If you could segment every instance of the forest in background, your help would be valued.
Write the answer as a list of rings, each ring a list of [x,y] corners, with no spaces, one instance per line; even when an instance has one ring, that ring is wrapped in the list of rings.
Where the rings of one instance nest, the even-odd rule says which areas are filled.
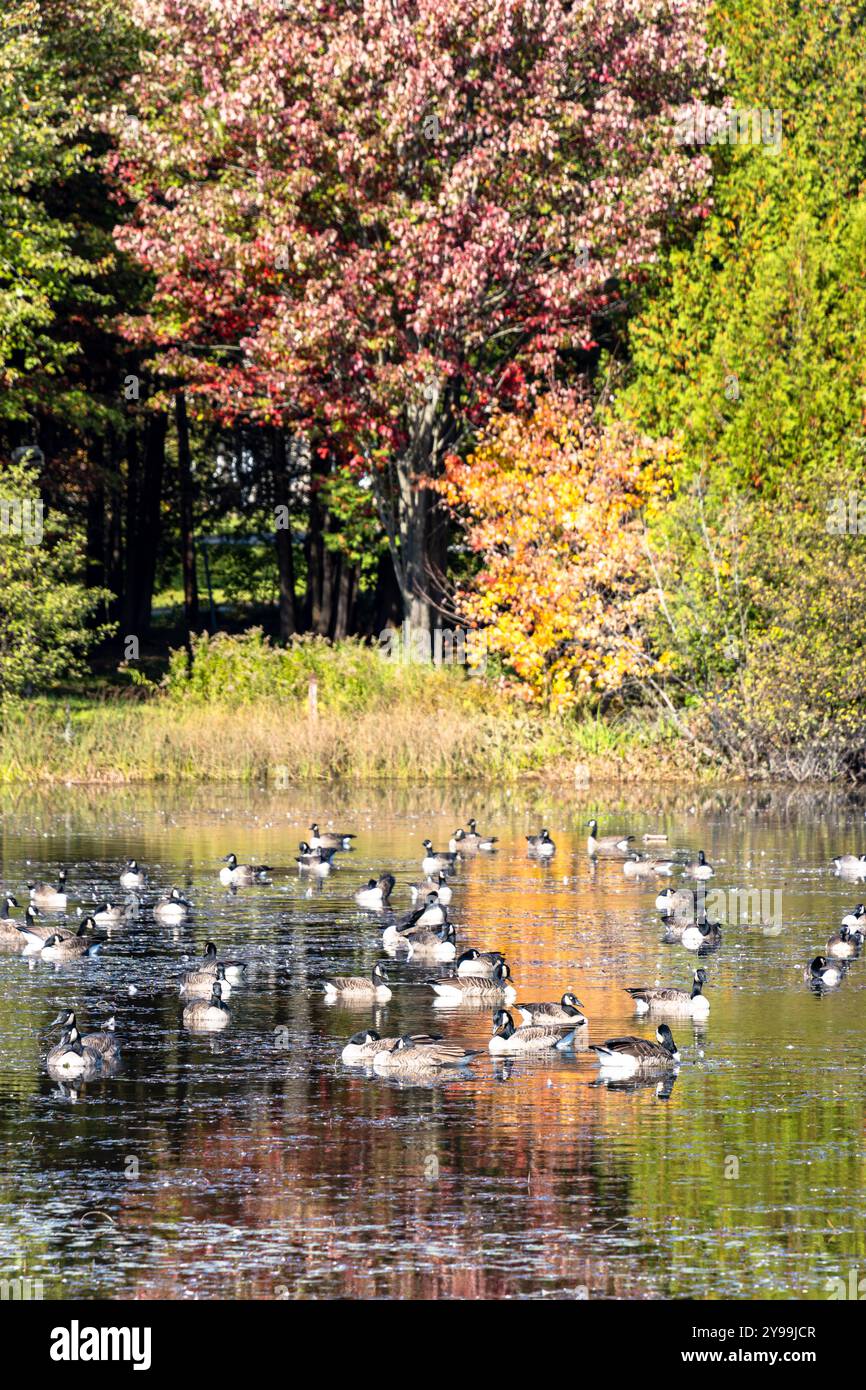
[[[308,0],[12,0],[0,20],[0,768],[3,776],[322,775],[495,775],[608,764],[653,775],[721,769],[747,776],[861,779],[866,771],[863,544],[866,45],[862,5],[766,0],[468,4],[450,0],[325,5]],[[379,634],[408,621],[413,634],[465,631],[479,639],[474,665],[382,660]]]

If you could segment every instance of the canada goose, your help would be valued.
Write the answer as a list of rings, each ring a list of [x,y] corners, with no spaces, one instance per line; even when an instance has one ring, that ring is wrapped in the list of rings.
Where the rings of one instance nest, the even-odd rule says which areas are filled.
[[[48,938],[54,935],[63,934],[65,929],[59,929],[56,924],[40,923],[35,920],[42,915],[36,908],[29,904],[25,912],[25,923],[17,928],[25,946],[25,954],[31,954],[41,950]]]
[[[421,863],[422,872],[430,875],[441,872],[454,873],[458,856],[456,852],[436,852],[430,839],[424,839],[423,844],[426,853]]]
[[[656,908],[666,917],[670,916],[694,921],[697,914],[697,895],[695,890],[680,887],[676,889],[669,885],[657,897],[655,901]]]
[[[864,916],[866,916],[866,906],[861,902],[849,913],[842,920],[842,925],[850,929],[854,929],[866,927],[866,922],[864,922]]]
[[[483,835],[477,831],[477,823],[475,819],[468,819],[469,830],[465,837],[467,846],[485,852],[494,852],[499,837]]]
[[[310,845],[312,849],[350,850],[351,846],[351,841],[356,838],[356,834],[344,833],[320,833],[318,824],[314,823],[310,826],[311,836]]]
[[[129,890],[144,887],[146,882],[146,875],[139,867],[136,859],[130,859],[119,877],[119,881],[122,888]]]
[[[213,1030],[224,1028],[229,1022],[230,1012],[222,997],[222,985],[218,979],[213,979],[210,999],[201,998],[193,1000],[185,1006],[182,1016],[184,1026],[192,1029]]]
[[[239,864],[235,854],[231,853],[223,857],[223,866],[219,872],[220,883],[227,887],[250,886],[255,884],[268,885],[271,881],[268,876],[272,871],[272,866]]]
[[[408,1034],[398,1039],[392,1048],[375,1053],[373,1060],[374,1071],[397,1075],[410,1075],[468,1065],[476,1054],[457,1045],[439,1041],[417,1042]]]
[[[225,967],[221,964],[217,964],[214,972],[207,970],[187,972],[182,978],[179,989],[180,995],[188,999],[201,998],[210,999],[212,992],[212,988],[215,981],[220,983],[222,1000],[227,1000],[231,997],[232,988],[226,977]]]
[[[849,878],[857,878],[866,877],[866,855],[857,856],[850,854],[835,857],[832,861],[835,870],[838,875]]]
[[[363,1003],[372,1001],[385,1002],[392,997],[392,992],[388,986],[387,977],[380,964],[376,962],[369,978],[361,977],[336,977],[322,982],[326,1000],[332,1002],[339,998],[345,1001]]]
[[[387,906],[396,881],[393,875],[389,873],[382,876],[377,880],[371,877],[365,888],[360,889],[355,895],[355,900],[360,907],[370,910],[381,910]]]
[[[522,1016],[523,1023],[527,1025],[537,1025],[549,1027],[570,1024],[575,1028],[586,1026],[586,1017],[580,1013],[581,1003],[572,991],[566,991],[558,1004],[554,1002],[518,1004],[517,1007]]]
[[[458,975],[467,975],[476,977],[485,976],[492,976],[497,966],[505,961],[503,954],[497,951],[482,952],[477,948],[470,948],[463,952],[456,962],[456,971]]]
[[[608,1039],[601,1045],[591,1045],[597,1056],[600,1069],[623,1078],[673,1068],[680,1062],[680,1056],[669,1027],[665,1024],[660,1024],[656,1033],[656,1042],[644,1038],[631,1036],[627,1037]]]
[[[528,845],[528,853],[541,858],[551,857],[555,852],[556,846],[550,836],[547,828],[543,828],[538,835],[525,837]]]
[[[705,953],[718,948],[721,944],[721,924],[704,921],[697,924],[690,924],[684,928],[680,939],[683,946],[687,949]]]
[[[447,925],[447,911],[441,906],[437,893],[433,891],[427,895],[425,904],[398,922],[389,924],[383,933],[383,945],[389,948],[407,944],[410,934],[422,935],[425,930]]]
[[[178,887],[173,887],[168,894],[160,898],[155,905],[153,911],[155,919],[166,924],[176,925],[185,922],[192,909],[192,905],[183,895]]]
[[[215,977],[220,966],[223,970],[226,978],[231,984],[241,984],[247,968],[245,961],[239,959],[225,960],[219,960],[216,945],[211,941],[207,941],[204,954],[186,974],[197,972]]]
[[[818,956],[804,969],[804,978],[806,982],[812,985],[824,988],[831,988],[840,984],[844,973],[844,967],[830,962],[823,956]]]
[[[6,893],[0,901],[0,946],[16,949],[23,949],[26,944],[21,932],[19,923],[9,915],[9,909],[20,905],[12,893]]]
[[[857,929],[853,930],[843,924],[838,932],[829,938],[825,949],[828,956],[836,958],[852,958],[858,956],[863,938]]]
[[[76,933],[55,933],[47,938],[42,945],[41,954],[43,959],[60,962],[75,960],[85,956],[92,957],[97,955],[104,943],[103,939],[93,940],[89,942],[85,940],[85,933],[95,927],[95,920],[89,915],[81,919]]]
[[[475,852],[474,846],[468,844],[465,830],[461,828],[454,832],[449,841],[448,852],[455,854]]]
[[[120,1061],[120,1049],[116,1034],[116,1017],[112,1013],[99,1031],[83,1035],[81,1039],[82,1046],[97,1054],[107,1065]],[[77,1028],[76,1014],[70,1010],[65,1010],[49,1025],[47,1031],[59,1026],[64,1033]]]
[[[649,1012],[678,1014],[694,1017],[704,1017],[709,1013],[710,1004],[702,990],[707,978],[706,970],[698,969],[693,974],[693,986],[691,991],[670,987],[627,987],[625,991],[633,999],[636,1012],[640,1014]]]
[[[623,873],[626,878],[634,880],[639,879],[647,880],[655,877],[672,875],[674,867],[673,861],[649,859],[641,859],[635,855],[625,860],[623,864]]]
[[[706,861],[705,853],[703,849],[700,849],[697,860],[686,865],[683,870],[684,876],[700,880],[705,880],[714,876],[714,871],[711,865]]]
[[[305,840],[299,843],[299,855],[295,857],[300,871],[306,871],[324,877],[331,873],[332,860],[336,850],[330,848],[318,849],[312,849]]]
[[[67,870],[62,866],[59,871],[56,885],[46,882],[28,883],[31,904],[42,911],[65,911],[67,904],[67,896],[65,888],[67,876]]]
[[[124,906],[106,901],[91,909],[91,914],[97,925],[114,925],[126,919],[126,910]]]
[[[84,1079],[89,1079],[100,1074],[103,1066],[102,1059],[98,1052],[85,1045],[77,1028],[74,1026],[64,1032],[59,1043],[49,1050],[46,1060],[47,1069],[55,1075],[74,1076]]]
[[[437,892],[441,904],[446,907],[452,902],[453,890],[449,884],[446,873],[439,871],[435,881],[429,876],[424,883],[410,885],[410,892],[414,903],[422,896],[426,899],[427,894],[432,891]]]
[[[599,837],[597,833],[599,823],[594,818],[587,822],[590,833],[587,839],[587,852],[592,857],[620,857],[631,854],[630,845],[634,839],[633,835],[621,836],[611,835]]]
[[[509,1005],[516,997],[516,991],[511,981],[509,966],[504,962],[499,962],[490,976],[451,975],[442,979],[425,981],[437,996],[436,1003],[451,1004],[469,1003],[476,1004],[504,1002]]]
[[[489,1051],[495,1055],[569,1048],[574,1037],[574,1027],[567,1031],[561,1026],[523,1026],[516,1028],[511,1014],[506,1009],[500,1009],[494,1014],[493,1025],[493,1033],[488,1044]]]
[[[355,1033],[341,1051],[341,1060],[348,1064],[366,1063],[371,1061],[379,1051],[391,1051],[400,1039],[396,1037],[382,1038],[376,1031],[369,1029]],[[442,1035],[436,1034],[410,1034],[412,1042],[420,1044],[442,1042]]]
[[[408,947],[410,957],[416,955],[427,959],[444,961],[453,960],[456,954],[456,936],[453,924],[446,923],[437,928],[429,928],[415,929],[405,934],[404,938]]]

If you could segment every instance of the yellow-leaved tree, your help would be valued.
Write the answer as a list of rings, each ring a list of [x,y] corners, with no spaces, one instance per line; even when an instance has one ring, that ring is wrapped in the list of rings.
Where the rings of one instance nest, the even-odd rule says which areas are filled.
[[[456,596],[463,620],[486,631],[488,652],[500,654],[526,699],[546,702],[553,711],[592,703],[619,690],[632,679],[651,674],[654,663],[645,636],[646,621],[657,600],[643,538],[648,512],[669,493],[671,450],[668,443],[644,439],[623,424],[598,425],[589,406],[561,393],[541,397],[530,415],[500,414],[492,419],[468,460],[450,457],[438,489],[465,527],[469,546],[480,558],[481,567]]]

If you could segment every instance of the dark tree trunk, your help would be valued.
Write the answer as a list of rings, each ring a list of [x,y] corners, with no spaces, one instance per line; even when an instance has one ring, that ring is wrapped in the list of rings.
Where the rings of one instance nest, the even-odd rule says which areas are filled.
[[[193,519],[193,499],[192,476],[188,421],[184,391],[179,391],[175,399],[178,455],[181,551],[183,577],[185,625],[187,636],[198,628],[199,620],[197,579]]]
[[[88,587],[97,588],[104,586],[106,577],[105,566],[106,540],[104,466],[104,442],[100,438],[93,442],[92,451],[95,465],[87,496],[86,539],[87,564],[86,569]]]
[[[402,618],[402,601],[390,550],[382,551],[379,561],[369,636],[377,637],[387,626],[398,626]]]
[[[321,487],[329,473],[329,459],[321,459],[315,450],[311,454],[310,470],[309,520],[306,546],[307,580],[306,626],[315,633],[324,636],[328,635],[331,625],[332,557],[325,547],[324,536],[328,519],[321,495]]]
[[[285,434],[280,426],[272,431],[274,494],[276,506],[286,508],[287,526],[276,529],[276,548],[279,579],[279,607],[280,639],[287,642],[297,631],[297,623],[294,560],[291,521],[290,496],[290,479]]]
[[[137,431],[130,431],[128,438],[128,455],[125,604],[123,621],[127,635],[146,636],[150,630],[152,603],[161,530],[161,507],[168,419],[163,411],[147,417],[141,439]]]
[[[333,635],[335,640],[342,639],[349,635],[351,629],[352,611],[358,576],[358,566],[349,564],[345,557],[341,557]]]

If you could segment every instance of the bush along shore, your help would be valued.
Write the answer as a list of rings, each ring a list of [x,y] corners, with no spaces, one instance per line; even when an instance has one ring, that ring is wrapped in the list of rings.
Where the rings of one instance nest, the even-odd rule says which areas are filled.
[[[387,780],[403,783],[436,779],[541,779],[578,786],[595,778],[647,781],[785,776],[781,747],[779,766],[748,766],[708,743],[706,711],[695,712],[690,729],[682,716],[640,707],[552,714],[518,696],[501,674],[473,674],[471,668],[387,659],[379,649],[354,639],[335,644],[309,637],[278,647],[256,630],[240,635],[194,638],[191,664],[184,650],[173,651],[167,676],[157,685],[138,677],[130,686],[93,697],[85,692],[5,703],[0,728],[0,781],[9,782],[257,781],[279,786],[312,779]],[[788,769],[787,781],[819,780],[826,769],[799,762]]]

